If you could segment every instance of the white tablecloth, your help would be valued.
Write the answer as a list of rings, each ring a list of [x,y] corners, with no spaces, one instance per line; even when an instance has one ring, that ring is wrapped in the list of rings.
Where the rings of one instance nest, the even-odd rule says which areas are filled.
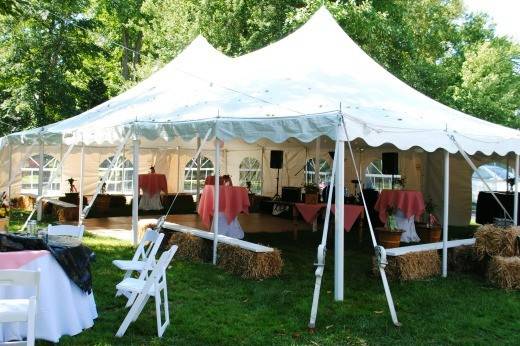
[[[420,240],[416,232],[415,225],[415,216],[411,216],[410,218],[406,218],[405,214],[399,209],[396,210],[395,216],[398,228],[404,231],[401,236],[401,242],[409,243],[412,242],[419,242]]]
[[[140,199],[139,205],[139,209],[148,211],[149,210],[162,210],[163,208],[161,201],[161,196],[160,192],[154,193],[156,194],[151,195],[147,192],[144,192]]]
[[[41,271],[36,321],[36,339],[42,339],[57,343],[62,335],[76,335],[84,329],[92,327],[97,316],[96,306],[93,294],[87,294],[72,282],[52,255],[47,253],[16,269],[33,270]],[[26,323],[1,323],[0,328],[0,342],[12,340],[19,340],[26,337]],[[0,286],[0,299],[27,298],[34,294],[34,289],[19,286],[15,287]]]
[[[238,239],[243,239],[244,237],[244,233],[242,228],[238,221],[238,218],[236,218],[229,224],[228,225],[227,220],[224,212],[219,212],[219,235],[222,235]],[[213,232],[213,228],[212,226],[212,230]]]

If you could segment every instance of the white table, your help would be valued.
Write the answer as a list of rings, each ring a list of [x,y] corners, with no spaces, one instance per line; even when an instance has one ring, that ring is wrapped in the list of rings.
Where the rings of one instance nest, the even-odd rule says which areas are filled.
[[[401,236],[401,242],[407,243],[414,242],[419,242],[420,240],[416,232],[415,225],[415,214],[408,218],[406,218],[405,214],[399,209],[396,210],[395,217],[398,228],[404,231]]]
[[[36,339],[42,339],[57,343],[62,335],[75,335],[80,333],[85,329],[92,327],[97,316],[96,306],[93,293],[87,294],[72,282],[58,263],[49,252],[28,262],[20,267],[11,269],[36,270],[41,271],[40,278],[39,292],[36,321]],[[26,337],[26,323],[5,323],[0,325],[0,342],[12,340],[19,340]],[[0,299],[27,298],[34,294],[34,290],[27,287],[14,287],[0,286]]]
[[[226,217],[224,212],[219,212],[219,234],[221,235],[230,237],[238,239],[244,239],[244,233],[239,222],[237,217],[234,218],[232,222],[228,224]],[[213,232],[213,225],[210,231]]]

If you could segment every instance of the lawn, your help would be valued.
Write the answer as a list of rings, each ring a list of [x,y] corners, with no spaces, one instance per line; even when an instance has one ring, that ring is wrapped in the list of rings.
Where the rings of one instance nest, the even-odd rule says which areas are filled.
[[[99,316],[93,328],[73,337],[62,337],[60,345],[241,345],[304,344],[308,345],[373,344],[518,344],[520,325],[520,292],[504,292],[491,287],[480,278],[470,275],[452,274],[446,279],[439,278],[405,283],[392,282],[391,286],[402,327],[395,328],[390,320],[380,280],[370,274],[371,250],[367,247],[357,245],[349,233],[346,240],[347,247],[345,261],[345,302],[334,302],[332,294],[333,251],[328,252],[327,266],[315,333],[308,333],[307,327],[314,281],[315,248],[319,240],[319,233],[302,234],[298,241],[293,241],[289,234],[248,236],[249,240],[271,245],[282,249],[285,265],[282,277],[258,282],[238,278],[208,264],[192,263],[174,259],[168,274],[171,315],[171,323],[162,339],[157,338],[154,310],[154,304],[150,301],[137,322],[130,326],[124,337],[119,339],[114,335],[126,313],[123,298],[115,298],[115,286],[122,276],[110,263],[115,258],[130,258],[133,252],[131,244],[112,239],[87,235],[84,242],[96,252],[97,258],[92,267],[94,290]],[[452,233],[470,233],[471,230],[454,229]]]

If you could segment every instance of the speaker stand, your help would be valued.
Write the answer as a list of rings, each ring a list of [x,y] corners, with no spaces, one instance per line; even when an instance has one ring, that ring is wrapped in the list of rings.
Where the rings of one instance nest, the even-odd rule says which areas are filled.
[[[276,189],[276,193],[274,197],[272,198],[280,198],[279,191],[279,174],[280,170],[278,167],[277,171],[277,175],[276,182],[277,180]]]
[[[391,189],[394,190],[394,174],[392,174],[391,177]]]

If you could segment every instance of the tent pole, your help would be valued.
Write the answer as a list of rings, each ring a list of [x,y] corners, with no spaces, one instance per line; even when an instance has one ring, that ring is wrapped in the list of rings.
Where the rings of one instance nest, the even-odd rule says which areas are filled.
[[[444,153],[444,186],[443,199],[444,197],[443,206],[443,239],[442,262],[442,276],[447,278],[447,259],[448,255],[447,250],[448,234],[449,212],[449,174],[450,170],[449,163],[449,152],[446,150]]]
[[[9,216],[7,224],[5,228],[6,232],[8,231],[9,221],[10,223],[11,209],[11,197],[12,177],[12,156],[13,152],[12,147],[12,143],[9,143],[9,168],[8,177],[7,196],[8,210]]]
[[[140,142],[136,134],[133,140],[133,177],[132,181],[133,183],[132,188],[133,188],[132,211],[132,235],[133,245],[136,246],[138,242],[138,217],[139,195],[139,186],[138,182],[139,178],[139,156]]]
[[[220,140],[217,138],[215,138],[215,169],[214,198],[214,202],[213,225],[214,238],[213,243],[213,264],[216,265],[217,261],[217,251],[219,228],[219,215],[220,177]]]
[[[315,158],[314,163],[315,173],[315,177],[314,181],[317,186],[319,186],[320,180],[319,174],[320,172],[320,159],[321,143],[320,136],[316,138]],[[317,220],[316,218],[313,222],[312,227],[313,232],[316,232],[318,228],[317,225]]]
[[[197,162],[196,179],[196,204],[198,208],[199,199],[200,197],[200,177],[201,155],[198,155],[197,159],[196,157]],[[200,150],[201,142],[200,136],[197,136],[197,151],[199,151]]]
[[[515,161],[515,171],[514,175],[515,179],[514,194],[514,208],[513,213],[514,225],[518,225],[518,212],[519,200],[518,195],[519,189],[518,191],[518,186],[520,182],[518,178],[520,169],[520,156],[516,154]]]
[[[344,218],[344,152],[345,142],[340,140],[339,143],[338,150],[336,153],[338,168],[335,179],[336,179],[335,186],[336,184],[335,195],[335,249],[334,254],[335,258],[334,265],[334,299],[337,301],[344,301]]]
[[[79,189],[79,197],[78,218],[78,225],[82,225],[83,221],[82,214],[83,206],[84,208],[83,202],[84,190],[83,192],[84,186],[84,144],[82,141],[80,156],[80,168]]]
[[[43,178],[44,158],[44,146],[43,139],[40,138],[39,157],[39,165],[38,186],[38,191],[37,195],[39,196],[43,196]],[[41,199],[37,202],[37,220],[41,222],[42,216],[42,209],[43,203]]]

